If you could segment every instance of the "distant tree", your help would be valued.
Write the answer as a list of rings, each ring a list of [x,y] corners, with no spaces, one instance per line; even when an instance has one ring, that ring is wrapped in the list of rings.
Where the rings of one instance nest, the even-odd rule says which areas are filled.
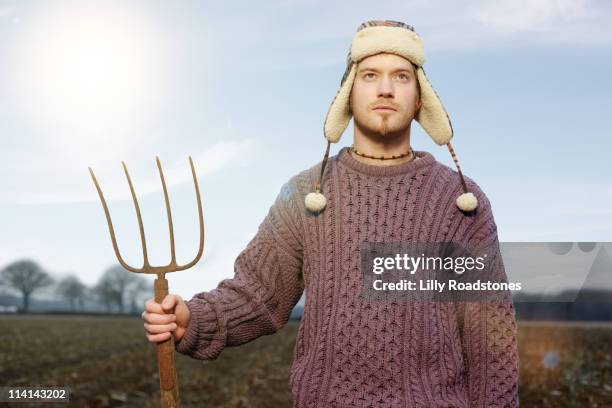
[[[135,314],[135,313],[141,312],[145,301],[142,297],[150,298],[153,294],[153,284],[148,281],[143,277],[139,276],[135,276],[139,280],[128,290],[127,294],[130,304],[130,312]]]
[[[93,288],[92,291],[96,296],[104,305],[107,312],[111,312],[111,307],[114,302],[115,292],[111,281],[106,276],[102,276],[98,282]]]
[[[53,280],[48,273],[43,270],[38,263],[29,259],[22,259],[14,262],[6,266],[0,273],[0,280],[6,285],[16,290],[22,294],[23,302],[23,311],[29,311],[30,296],[37,289],[53,284]]]
[[[85,297],[87,287],[79,279],[79,278],[73,275],[70,275],[61,280],[58,284],[57,289],[57,293],[63,298],[69,301],[72,312],[75,310],[75,305],[78,303],[80,309],[84,308],[83,307],[83,301]]]
[[[124,313],[126,308],[125,305],[130,303],[131,309],[134,309],[134,299],[151,287],[145,278],[134,273],[127,271],[120,265],[116,265],[107,269],[101,277],[95,287],[95,292],[105,305],[108,312],[112,304],[116,305],[120,313]]]

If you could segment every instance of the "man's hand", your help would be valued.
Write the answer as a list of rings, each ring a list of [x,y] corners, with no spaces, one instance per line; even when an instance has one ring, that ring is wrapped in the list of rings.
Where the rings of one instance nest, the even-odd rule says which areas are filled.
[[[181,341],[190,320],[190,312],[187,306],[181,297],[175,294],[168,294],[160,305],[153,298],[148,300],[145,304],[145,309],[141,316],[144,321],[144,327],[149,341],[155,343],[161,342],[169,339],[173,331],[175,342]]]

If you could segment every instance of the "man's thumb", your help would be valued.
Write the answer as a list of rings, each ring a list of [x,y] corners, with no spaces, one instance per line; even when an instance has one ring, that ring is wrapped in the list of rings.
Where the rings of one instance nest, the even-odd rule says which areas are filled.
[[[174,295],[168,295],[163,301],[161,305],[165,312],[173,311],[172,310],[177,302],[176,296]]]

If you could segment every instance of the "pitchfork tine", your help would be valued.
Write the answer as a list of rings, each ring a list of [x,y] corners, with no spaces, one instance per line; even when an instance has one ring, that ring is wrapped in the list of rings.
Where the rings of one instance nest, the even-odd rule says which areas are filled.
[[[156,160],[160,175],[163,190],[168,221],[169,227],[169,233],[171,249],[171,261],[169,266],[176,266],[175,244],[174,237],[172,217],[171,211],[167,189],[162,168],[159,158],[156,155]]]
[[[133,185],[126,166],[122,160],[122,163],[128,182],[133,199],[136,211],[139,227],[141,239],[143,254],[143,268],[137,271],[140,272],[145,271],[150,269],[150,265],[148,259],[146,241],[145,237],[144,228],[141,215],[138,202]]]
[[[199,223],[200,229],[199,233],[200,233],[199,249],[195,258],[189,263],[185,265],[181,266],[177,266],[176,271],[188,269],[197,263],[201,257],[203,253],[204,243],[204,232],[203,215],[202,206],[199,187],[195,170],[192,158],[189,155],[189,160],[193,178],[197,202]]]
[[[93,180],[99,195],[100,199],[102,203],[106,218],[109,230],[114,251],[120,264],[126,269],[133,272],[142,272],[142,270],[134,268],[128,265],[122,258],[117,244],[113,226],[109,210],[104,197],[103,193],[99,184],[91,167],[88,167],[91,176]]]
[[[190,268],[198,262],[203,255],[204,245],[204,232],[203,213],[199,187],[193,161],[190,155],[189,160],[194,183],[198,210],[200,232],[199,249],[194,259],[190,262],[184,265],[178,265],[176,260],[174,236],[172,216],[167,188],[160,160],[156,157],[158,167],[161,179],[167,213],[169,228],[171,248],[171,261],[168,265],[162,266],[151,266],[148,259],[146,241],[143,223],[138,201],[131,178],[127,169],[126,163],[122,162],[125,174],[129,185],[135,208],[139,226],[142,246],[144,263],[142,268],[137,269],[126,264],[119,252],[109,211],[101,189],[91,168],[89,170],[97,189],[104,208],[114,250],[120,264],[126,269],[132,272],[141,273],[156,273],[158,277],[163,278],[165,273],[185,270]]]

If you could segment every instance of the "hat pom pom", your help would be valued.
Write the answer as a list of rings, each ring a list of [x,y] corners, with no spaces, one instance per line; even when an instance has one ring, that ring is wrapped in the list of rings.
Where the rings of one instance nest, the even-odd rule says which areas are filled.
[[[456,200],[456,205],[463,211],[468,212],[473,210],[477,207],[478,203],[477,199],[473,193],[469,192],[460,195]]]
[[[313,212],[318,212],[322,210],[326,207],[326,199],[324,195],[319,192],[312,192],[307,194],[305,198],[305,202],[306,208]]]

